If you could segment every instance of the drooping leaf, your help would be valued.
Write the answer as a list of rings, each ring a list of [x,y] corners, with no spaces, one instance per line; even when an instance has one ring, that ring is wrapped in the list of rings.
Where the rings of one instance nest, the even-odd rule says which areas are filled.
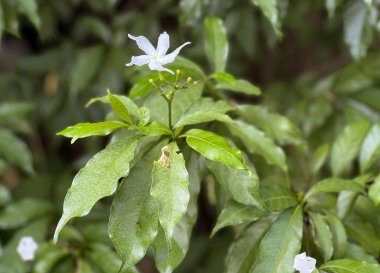
[[[173,236],[174,228],[185,214],[190,197],[188,186],[189,186],[189,177],[183,156],[175,142],[172,142],[163,149],[162,154],[159,160],[154,162],[154,166],[152,172],[152,182],[151,195],[157,200],[159,207],[159,221],[164,230],[167,241],[169,242]]]
[[[295,194],[288,189],[280,186],[270,185],[266,185],[264,186],[260,186],[260,191],[264,205],[265,208],[270,211],[282,211],[288,208],[296,206],[298,203],[298,201]]]
[[[63,210],[63,214],[57,226],[54,236],[54,241],[57,241],[59,233],[68,221],[74,217],[78,217],[87,215],[95,203],[102,198],[111,195],[115,192],[117,185],[119,179],[128,175],[129,171],[129,162],[133,159],[135,150],[137,145],[137,139],[133,138],[128,141],[115,143],[108,146],[89,160],[85,167],[80,170],[74,178],[72,185],[68,191],[64,201]]]
[[[367,120],[361,120],[348,125],[347,125],[334,142],[332,146],[331,152],[331,156],[330,165],[334,176],[338,176],[351,164],[353,160],[357,155],[359,151],[363,141],[367,133],[369,128],[369,124]]]
[[[334,252],[333,243],[332,238],[333,240],[332,234],[329,227],[325,221],[322,215],[321,215],[317,213],[311,213],[310,215],[313,225],[313,227],[315,231],[316,240],[316,244],[322,252],[323,254],[324,261],[326,261],[330,260]]]
[[[108,90],[108,95],[110,103],[115,113],[122,119],[129,124],[133,124],[133,122],[129,112],[127,109],[127,107],[123,104],[121,100],[120,100],[115,96]]]
[[[303,223],[303,214],[301,206],[298,206],[294,209],[289,209],[282,213],[278,219],[274,222],[265,235],[260,244],[258,251],[256,260],[249,272],[252,273],[260,273],[264,272],[271,273],[294,273],[293,267],[294,257],[299,253],[301,246]]]
[[[368,193],[369,196],[376,206],[378,206],[380,203],[380,174],[374,181],[374,182],[370,187]]]
[[[213,71],[224,72],[226,64],[228,55],[228,44],[226,30],[223,24],[223,21],[217,17],[210,16],[205,19],[204,23],[205,43],[205,49],[207,57],[212,66]]]
[[[339,259],[341,260],[336,260],[330,261],[322,265],[319,269],[334,273],[351,273],[355,272],[376,273],[380,273],[380,266],[378,265],[370,264],[362,261],[347,259]]]
[[[376,123],[371,129],[368,133],[363,142],[361,149],[359,160],[361,172],[363,173],[369,169],[374,162],[380,158],[380,123]]]
[[[327,219],[326,219],[329,225],[332,235],[334,250],[333,257],[336,258],[342,258],[344,255],[346,251],[347,243],[347,236],[346,231],[342,222],[342,221],[333,214],[332,213],[328,213],[327,215]]]
[[[282,149],[279,147],[269,138],[261,131],[255,127],[241,121],[235,121],[235,125],[228,126],[232,134],[240,138],[240,139],[250,153],[257,154],[261,155],[267,162],[268,164],[272,164],[276,165],[286,172],[288,167],[287,167],[285,155]]]
[[[264,14],[266,16],[273,26],[277,34],[277,35],[281,35],[280,24],[277,7],[277,3],[276,0],[251,0],[253,4],[254,4],[259,7]]]
[[[351,180],[347,180],[339,178],[328,178],[323,180],[316,183],[307,193],[304,198],[306,200],[311,197],[315,195],[320,193],[333,192],[349,191],[356,192],[362,192],[363,188],[357,183]]]
[[[57,135],[62,135],[66,137],[72,138],[71,143],[73,143],[79,138],[83,138],[91,136],[105,136],[113,132],[114,130],[125,127],[129,127],[126,123],[118,121],[103,121],[105,122],[87,123],[79,123],[75,125],[67,127],[67,128],[57,133]]]
[[[119,187],[113,200],[108,229],[110,238],[123,262],[124,266],[128,267],[133,265],[140,261],[144,256],[148,247],[153,241],[157,234],[158,228],[158,207],[157,203],[150,194],[151,182],[151,172],[153,168],[153,163],[160,155],[160,151],[162,147],[166,142],[161,142],[144,155],[140,161],[132,168],[128,176]]]
[[[248,222],[252,222],[257,220],[267,215],[267,213],[253,206],[244,205],[232,200],[223,208],[223,209],[219,216],[215,225],[212,231],[211,236],[213,236],[221,229],[225,227],[239,224]]]
[[[208,131],[197,129],[192,129],[181,135],[186,137],[186,141],[189,146],[201,154],[208,159],[213,161],[217,161],[222,163],[229,167],[239,169],[246,169],[246,167],[242,161],[241,151],[232,148],[224,138]]]

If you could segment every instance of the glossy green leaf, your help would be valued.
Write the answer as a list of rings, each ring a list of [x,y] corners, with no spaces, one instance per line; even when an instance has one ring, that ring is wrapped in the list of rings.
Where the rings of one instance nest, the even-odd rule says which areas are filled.
[[[174,228],[185,214],[190,197],[188,186],[189,186],[189,175],[186,168],[183,156],[175,142],[172,142],[163,148],[161,156],[159,160],[154,162],[154,166],[152,172],[152,182],[151,195],[157,200],[159,207],[159,221],[164,230],[167,241],[169,242],[173,236]]]
[[[240,79],[230,82],[222,82],[216,85],[215,88],[218,89],[224,89],[230,91],[239,92],[243,93],[247,95],[258,95],[262,94],[260,88],[254,85],[248,81]]]
[[[335,141],[332,146],[331,152],[331,156],[330,165],[334,176],[338,176],[342,174],[345,169],[349,166],[357,155],[370,126],[367,120],[361,120],[348,125],[344,129],[339,135]]]
[[[357,273],[361,272],[370,273],[380,273],[380,266],[356,260],[345,259],[341,259],[339,260],[334,260],[326,263],[322,265],[319,269],[334,273]]]
[[[221,229],[228,226],[237,225],[242,223],[251,222],[255,221],[267,215],[267,213],[253,206],[249,206],[241,204],[235,201],[229,201],[223,209],[219,216],[215,225],[212,231],[211,236],[213,236]]]
[[[207,57],[212,66],[213,71],[224,71],[226,65],[228,54],[228,42],[227,37],[226,30],[223,24],[223,21],[217,17],[210,16],[205,19],[204,23],[205,45],[205,49]]]
[[[256,260],[249,272],[252,273],[260,273],[264,272],[271,273],[294,273],[293,267],[294,257],[300,252],[303,226],[303,214],[301,206],[298,206],[294,209],[289,209],[282,213],[276,221],[272,225],[265,235],[260,244]]]
[[[322,144],[316,149],[311,159],[310,166],[312,173],[316,174],[321,168],[326,161],[329,151],[329,145],[327,144]]]
[[[170,135],[168,136],[172,135],[172,131],[169,128],[169,127],[159,122],[153,122],[145,126],[139,126],[138,129],[141,133],[147,136],[151,136]]]
[[[272,139],[268,138],[264,133],[253,126],[248,124],[241,121],[235,121],[235,125],[228,126],[232,134],[240,138],[240,139],[246,148],[250,153],[257,154],[261,155],[267,162],[269,164],[273,164],[279,166],[283,171],[287,171],[287,167],[285,155],[282,149],[275,144]]]
[[[109,91],[108,90],[108,95],[110,103],[115,113],[122,119],[126,122],[130,124],[133,124],[133,122],[129,112],[127,109],[127,107],[123,104],[121,100],[120,100],[116,97]]]
[[[342,179],[340,178],[328,178],[323,180],[316,183],[307,193],[304,198],[306,200],[311,197],[315,195],[320,193],[335,192],[347,191],[358,192],[362,192],[363,188],[357,183],[355,181]]]
[[[328,213],[326,219],[329,225],[332,236],[334,252],[333,255],[334,258],[342,258],[344,255],[346,250],[347,244],[347,236],[346,231],[342,222],[342,221],[333,214],[332,213]]]
[[[113,194],[117,187],[117,183],[120,178],[128,175],[129,171],[129,162],[133,159],[135,150],[137,145],[137,139],[133,138],[128,141],[115,143],[108,146],[93,157],[77,174],[74,178],[72,185],[68,191],[64,201],[63,210],[63,214],[56,228],[53,241],[57,241],[59,233],[68,221],[73,218],[87,215],[95,203],[102,198]]]
[[[259,7],[264,14],[266,16],[273,26],[275,30],[278,35],[281,35],[280,24],[278,12],[277,8],[277,4],[276,0],[251,0],[253,4],[254,4]]]
[[[286,209],[292,207],[296,206],[298,203],[298,201],[295,194],[288,189],[280,186],[271,185],[268,185],[264,186],[260,186],[260,191],[264,205],[265,208],[270,211],[281,211]]]
[[[131,115],[138,118],[140,115],[140,111],[138,107],[130,98],[126,97],[127,96],[113,94],[113,96],[123,103],[125,107]],[[87,102],[86,107],[88,107],[94,103],[99,102],[106,103],[110,103],[110,100],[108,95],[105,95],[107,96],[93,98]]]
[[[208,131],[197,129],[191,129],[181,136],[186,137],[186,141],[189,146],[201,154],[208,159],[213,161],[217,161],[222,163],[229,167],[239,169],[246,169],[246,167],[242,161],[241,151],[232,148],[224,138]]]
[[[361,149],[359,160],[361,172],[364,172],[368,170],[374,162],[380,158],[380,123],[376,123],[371,129],[368,133],[363,142]]]
[[[280,144],[282,145],[287,144],[295,144],[295,145],[303,143],[304,140],[300,131],[287,117],[281,115],[274,112],[270,112],[267,108],[261,106],[247,105],[243,105],[238,107],[239,115],[247,122],[257,127],[265,132],[265,134],[272,138]]]
[[[311,213],[313,214],[308,214],[310,215],[314,230],[315,230],[315,242],[316,244],[322,252],[323,254],[324,261],[326,261],[330,260],[333,254],[334,250],[332,233],[331,233],[330,229],[322,215],[321,215],[317,213]]]
[[[230,194],[233,199],[240,203],[247,205],[251,205],[263,208],[259,191],[259,180],[257,176],[256,171],[252,166],[248,166],[248,170],[237,169],[231,168],[221,163],[212,161],[208,161],[207,165],[214,175],[218,183],[220,183],[225,190]]]
[[[113,132],[114,130],[125,127],[129,127],[126,123],[118,121],[103,121],[105,122],[87,123],[79,123],[75,125],[68,127],[56,134],[58,135],[62,135],[66,137],[72,138],[71,143],[73,143],[79,138],[83,138],[91,136],[105,136]]]
[[[8,162],[20,168],[29,173],[33,173],[32,155],[26,144],[16,137],[11,131],[4,129],[0,128],[0,157],[4,158]]]
[[[374,182],[370,187],[368,193],[369,196],[376,206],[378,206],[380,203],[380,174],[374,181]]]
[[[158,228],[158,207],[157,203],[150,194],[151,182],[151,172],[153,168],[153,161],[159,157],[161,153],[161,148],[165,143],[159,143],[141,158],[131,170],[127,178],[122,182],[117,191],[113,202],[109,222],[109,226],[108,230],[110,238],[123,262],[124,266],[128,267],[133,265],[140,261],[144,256],[148,247],[153,241],[157,234]]]

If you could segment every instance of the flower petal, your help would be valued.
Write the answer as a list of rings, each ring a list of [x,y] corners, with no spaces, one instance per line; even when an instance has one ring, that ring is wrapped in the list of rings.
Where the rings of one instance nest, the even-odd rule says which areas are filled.
[[[172,74],[174,74],[174,72],[164,67],[156,60],[152,60],[149,64],[149,68],[152,70],[162,71],[166,71]]]
[[[157,46],[156,53],[158,57],[163,57],[166,53],[169,48],[170,43],[169,40],[169,35],[165,32],[164,32],[159,36]]]
[[[155,49],[148,39],[146,37],[142,36],[137,36],[137,37],[130,34],[128,34],[128,37],[131,39],[136,41],[138,47],[142,50],[148,55],[153,56],[155,53]]]
[[[162,57],[158,59],[158,62],[162,65],[164,65],[173,62],[179,53],[181,49],[185,46],[192,43],[188,42],[186,42],[171,53]]]
[[[134,65],[141,66],[147,64],[151,61],[152,57],[147,55],[142,55],[138,56],[132,56],[131,62],[125,65],[128,66]]]

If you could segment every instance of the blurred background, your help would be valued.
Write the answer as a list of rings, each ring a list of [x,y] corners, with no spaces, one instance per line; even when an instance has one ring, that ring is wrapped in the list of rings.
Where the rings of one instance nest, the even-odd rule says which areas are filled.
[[[62,211],[63,199],[75,173],[98,151],[107,143],[107,138],[91,138],[71,144],[69,140],[56,136],[56,132],[72,124],[85,121],[92,122],[103,120],[109,109],[104,104],[85,108],[85,104],[91,98],[105,95],[108,88],[117,94],[126,94],[141,75],[137,69],[124,67],[133,55],[140,55],[135,43],[127,38],[127,34],[146,36],[155,45],[157,37],[164,31],[169,32],[172,49],[187,41],[191,41],[192,45],[182,50],[181,55],[195,62],[207,72],[211,72],[205,53],[203,23],[208,16],[216,16],[222,19],[227,31],[229,50],[227,71],[237,77],[247,79],[264,90],[261,97],[230,96],[229,100],[240,103],[264,104],[269,108],[290,117],[301,129],[312,145],[331,141],[333,132],[338,132],[346,122],[363,117],[373,121],[379,120],[380,100],[380,73],[378,1],[356,0],[276,1],[277,8],[276,17],[252,0],[134,0],[68,0],[64,1],[42,0],[0,0],[0,208],[0,273],[31,273],[31,264],[22,262],[15,249],[21,236],[32,234],[41,245],[34,268],[35,272],[75,272],[77,261],[83,257],[92,267],[92,272],[111,272],[121,264],[106,234],[111,199],[107,198],[98,203],[89,216],[77,220],[63,231],[60,243],[54,246],[50,240]],[[227,230],[209,240],[209,236],[219,211],[208,205],[202,191],[199,202],[200,214],[194,231],[189,253],[177,272],[221,272],[223,267],[220,257],[224,257],[234,235]],[[138,266],[140,272],[156,272],[151,252]],[[302,177],[302,173],[293,173],[294,177]]]

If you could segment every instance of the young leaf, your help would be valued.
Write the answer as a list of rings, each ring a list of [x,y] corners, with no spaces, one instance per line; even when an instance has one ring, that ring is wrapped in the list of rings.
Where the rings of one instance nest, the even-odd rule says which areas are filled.
[[[258,95],[262,94],[260,88],[252,84],[248,81],[240,79],[239,79],[232,82],[222,82],[216,85],[215,86],[216,89],[224,89],[230,91],[239,92],[243,93],[247,95]]]
[[[144,256],[148,247],[153,241],[157,234],[158,228],[158,208],[157,203],[150,194],[151,182],[151,172],[153,168],[153,163],[160,155],[161,148],[167,141],[160,143],[143,156],[141,160],[132,168],[127,178],[122,182],[117,191],[112,204],[108,230],[110,238],[123,262],[124,267],[129,267],[140,261]]]
[[[336,260],[330,261],[322,265],[319,269],[334,273],[353,273],[353,272],[357,273],[361,272],[370,273],[380,273],[380,267],[377,263],[377,265],[368,263],[362,261],[346,259],[339,259],[341,260]]]
[[[205,19],[204,23],[205,43],[205,48],[207,57],[212,66],[213,71],[224,71],[226,65],[228,54],[228,43],[227,39],[226,30],[221,19],[213,16],[210,16]]]
[[[298,201],[295,194],[288,189],[280,186],[270,185],[260,186],[260,191],[262,199],[265,209],[273,212],[278,211],[282,211],[288,208],[296,206],[298,203]]]
[[[312,213],[308,215],[310,215],[315,231],[315,236],[316,244],[322,252],[323,253],[324,261],[326,261],[330,260],[333,254],[334,249],[333,247],[332,234],[329,227],[321,215],[317,213]]]
[[[222,163],[232,168],[241,169],[246,169],[245,165],[242,161],[241,151],[232,148],[225,139],[211,132],[198,129],[192,129],[181,135],[186,137],[186,141],[189,146],[201,154],[208,159],[213,161],[217,161]]]
[[[280,23],[278,16],[277,4],[276,0],[251,0],[253,4],[254,4],[260,8],[261,10],[271,23],[277,34],[277,35],[281,36]]]
[[[369,194],[369,196],[376,206],[378,206],[380,203],[380,174],[379,177],[378,175],[374,181],[374,183],[370,186],[368,194]]]
[[[109,100],[114,111],[118,116],[129,124],[133,124],[133,121],[130,115],[130,114],[124,104],[108,90],[108,94]]]
[[[293,273],[293,267],[294,257],[300,252],[303,226],[303,214],[301,206],[298,206],[294,209],[289,209],[282,213],[279,218],[275,221],[265,235],[260,244],[256,260],[249,272],[252,273]]]
[[[259,208],[263,208],[261,198],[259,192],[259,181],[255,169],[250,165],[248,170],[234,169],[217,162],[211,161],[207,161],[207,165],[214,175],[216,179],[228,193],[230,193],[233,199],[240,203],[247,205],[251,205],[256,206]]]
[[[306,200],[315,195],[320,193],[331,192],[351,191],[354,192],[362,192],[363,188],[357,183],[351,180],[347,180],[338,178],[328,178],[323,180],[316,183],[307,193],[304,198]]]
[[[89,123],[79,123],[75,125],[67,127],[67,128],[57,133],[57,135],[62,135],[66,137],[72,138],[71,143],[73,143],[79,138],[84,138],[90,136],[104,136],[109,134],[113,132],[114,130],[125,127],[129,127],[126,123],[118,121],[103,121],[105,122]]]
[[[168,136],[172,135],[172,132],[166,125],[159,122],[155,122],[155,121],[145,126],[139,126],[137,127],[139,131],[143,134],[147,136],[151,136],[170,135]]]
[[[267,215],[267,213],[255,207],[251,206],[243,205],[235,201],[231,200],[223,209],[219,216],[215,225],[212,231],[211,236],[213,236],[221,229],[228,226],[237,225],[242,223],[251,222],[255,221]]]
[[[380,123],[376,123],[371,129],[368,133],[363,142],[361,149],[360,155],[359,157],[360,169],[362,173],[366,172],[371,166],[374,162],[380,158]]]
[[[340,176],[344,170],[350,165],[352,161],[357,155],[360,149],[362,143],[368,131],[370,125],[367,120],[361,120],[348,125],[347,125],[337,138],[333,144],[331,152],[331,156],[330,165],[334,176]]]
[[[172,238],[175,227],[184,215],[186,211],[190,196],[188,187],[189,185],[189,177],[183,156],[175,142],[173,142],[163,148],[161,156],[159,160],[154,162],[154,166],[152,172],[152,182],[151,195],[157,200],[159,207],[159,221],[164,230],[166,239],[169,242]]]
[[[117,187],[117,182],[120,178],[128,175],[129,171],[129,162],[133,159],[135,150],[137,145],[137,139],[133,138],[128,141],[115,143],[108,146],[89,160],[85,167],[80,170],[74,178],[72,185],[68,191],[64,201],[63,210],[63,214],[57,225],[54,236],[54,241],[58,241],[58,236],[61,230],[71,218],[87,215],[95,203],[102,198],[113,194]]]

